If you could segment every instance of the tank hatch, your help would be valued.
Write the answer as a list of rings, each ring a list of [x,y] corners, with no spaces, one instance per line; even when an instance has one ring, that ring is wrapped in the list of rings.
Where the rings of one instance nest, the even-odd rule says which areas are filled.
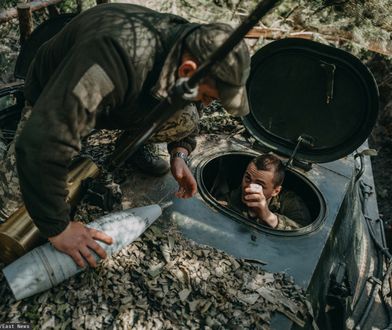
[[[376,121],[378,110],[378,89],[372,74],[358,58],[344,51],[312,41],[294,38],[290,38],[273,42],[262,48],[252,57],[251,73],[247,85],[251,113],[243,119],[244,124],[257,141],[278,153],[291,157],[295,149],[295,160],[321,163],[336,160],[352,152],[364,142],[370,133]]]

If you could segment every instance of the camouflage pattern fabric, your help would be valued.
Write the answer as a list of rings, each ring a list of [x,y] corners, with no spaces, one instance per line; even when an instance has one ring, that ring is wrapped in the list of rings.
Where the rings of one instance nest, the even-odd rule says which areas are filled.
[[[169,154],[174,147],[182,147],[188,150],[190,154],[195,147],[196,142],[195,137],[199,131],[199,125],[200,115],[195,105],[190,104],[178,111],[164,123],[160,130],[150,137],[147,141],[148,144],[159,143],[167,143],[168,150]],[[129,140],[130,138],[134,138],[137,131],[131,130],[127,130],[122,134],[120,135],[116,142],[117,146],[123,144],[125,140]]]
[[[168,120],[164,124],[161,129],[150,138],[149,141],[154,143],[163,142],[170,142],[179,141],[185,138],[190,135],[190,132],[198,131],[198,124],[200,119],[198,112],[196,108],[192,103],[183,109],[179,111]]]
[[[16,167],[15,144],[17,138],[31,114],[32,106],[26,105],[22,112],[21,118],[16,131],[14,139],[11,143],[7,152],[2,160],[0,160],[0,221],[5,222],[10,215],[16,211],[23,202],[20,190],[19,181]]]
[[[269,207],[270,211],[276,214],[278,218],[278,225],[276,229],[284,230],[288,230],[297,229],[305,226],[311,223],[311,217],[308,209],[302,198],[292,191],[283,190],[279,195],[274,197],[270,199]]]
[[[200,115],[195,105],[190,104],[178,111],[164,123],[160,130],[158,131],[147,140],[147,143],[170,143],[174,146],[168,149],[178,146],[185,147],[190,154],[195,147],[188,147],[188,145],[193,143],[188,140],[188,138],[194,140],[199,130]],[[116,143],[121,144],[124,139],[134,136],[138,132],[134,130],[125,130]],[[183,140],[184,145],[180,144]]]

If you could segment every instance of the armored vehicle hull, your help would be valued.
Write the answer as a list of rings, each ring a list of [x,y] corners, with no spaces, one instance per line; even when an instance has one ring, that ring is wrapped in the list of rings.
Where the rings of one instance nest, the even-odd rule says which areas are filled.
[[[317,323],[321,329],[351,329],[360,324],[362,329],[374,327],[385,328],[388,324],[387,313],[379,296],[373,297],[373,290],[379,290],[379,284],[371,279],[382,279],[384,263],[382,254],[375,245],[372,235],[380,242],[385,243],[382,223],[379,219],[375,195],[372,190],[374,186],[370,161],[364,160],[362,169],[352,155],[342,159],[321,165],[314,165],[311,170],[289,169],[283,186],[298,193],[306,200],[313,219],[311,224],[298,230],[286,231],[272,229],[249,221],[241,215],[223,206],[216,200],[211,192],[213,183],[219,175],[219,161],[224,160],[225,166],[230,173],[234,184],[239,184],[243,172],[249,160],[262,152],[242,139],[233,138],[228,141],[226,136],[200,136],[198,147],[192,155],[191,167],[198,181],[198,194],[190,200],[176,199],[171,207],[165,211],[166,217],[176,223],[185,236],[199,243],[211,246],[224,251],[236,257],[249,260],[272,272],[285,272],[294,277],[296,283],[305,289],[312,304]],[[123,185],[123,194],[138,194],[146,196],[153,201],[161,201],[173,195],[178,186],[170,175],[158,179],[136,174],[128,179]],[[277,314],[272,323],[272,329],[290,329],[294,325],[287,319]]]

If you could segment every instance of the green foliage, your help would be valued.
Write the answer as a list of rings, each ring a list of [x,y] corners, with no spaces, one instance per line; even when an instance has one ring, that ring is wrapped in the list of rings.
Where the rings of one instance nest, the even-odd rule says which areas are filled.
[[[329,43],[321,36],[326,35],[339,36],[353,41],[353,43],[337,44],[338,47],[343,47],[354,54],[358,55],[370,45],[377,45],[386,49],[391,48],[392,16],[392,0],[283,0],[272,13],[263,18],[260,24],[266,27],[283,31],[292,32],[305,31],[319,33],[321,37],[316,41]],[[183,17],[194,22],[206,23],[219,21],[228,23],[235,26],[255,7],[260,0],[133,0],[133,2],[161,12],[169,12]],[[17,20],[13,20],[0,26],[0,83],[12,80],[13,63],[19,51],[18,38],[19,38]],[[55,6],[63,13],[75,12],[88,9],[96,4],[96,0],[64,0]],[[48,18],[46,10],[41,10],[33,13],[35,27]],[[15,7],[19,0],[0,0],[0,11],[8,8]],[[256,50],[268,41],[261,39],[252,48]],[[123,0],[112,0],[112,2],[120,2]]]
[[[77,0],[63,0],[62,2],[56,5],[62,13],[76,12],[78,7]],[[6,9],[13,8],[11,7],[16,7],[17,3],[21,1],[34,1],[32,0],[1,0],[0,3],[0,11]],[[93,6],[96,4],[96,0],[81,0],[79,1],[82,6],[82,10],[84,10]]]
[[[61,2],[58,6],[61,12],[66,13],[81,11],[85,10],[96,5],[96,1],[94,0],[79,0],[81,1],[73,0],[63,0],[65,1]],[[78,6],[78,1],[80,6],[79,8]]]
[[[306,0],[305,2],[307,6],[313,6],[316,4],[318,11],[325,10],[329,11],[334,15],[338,15],[349,19],[357,25],[361,25],[363,20],[369,20],[371,24],[377,27],[380,27],[388,31],[392,31],[392,17],[391,13],[392,9],[392,2],[389,0],[316,0]]]
[[[9,22],[1,25],[0,26],[0,84],[6,83],[13,80],[13,71],[16,58],[19,51],[19,31],[16,19]]]
[[[61,12],[64,13],[76,12],[77,5],[76,0],[65,0],[57,5]]]
[[[17,0],[2,0],[0,3],[0,10],[9,8],[14,7],[16,6],[17,2]]]

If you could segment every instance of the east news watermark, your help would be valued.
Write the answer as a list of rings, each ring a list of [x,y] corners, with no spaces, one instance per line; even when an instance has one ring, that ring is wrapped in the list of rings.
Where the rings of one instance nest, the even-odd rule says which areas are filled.
[[[6,329],[11,330],[11,329],[20,330],[18,329],[30,330],[32,329],[31,325],[27,323],[0,323],[0,330]]]

